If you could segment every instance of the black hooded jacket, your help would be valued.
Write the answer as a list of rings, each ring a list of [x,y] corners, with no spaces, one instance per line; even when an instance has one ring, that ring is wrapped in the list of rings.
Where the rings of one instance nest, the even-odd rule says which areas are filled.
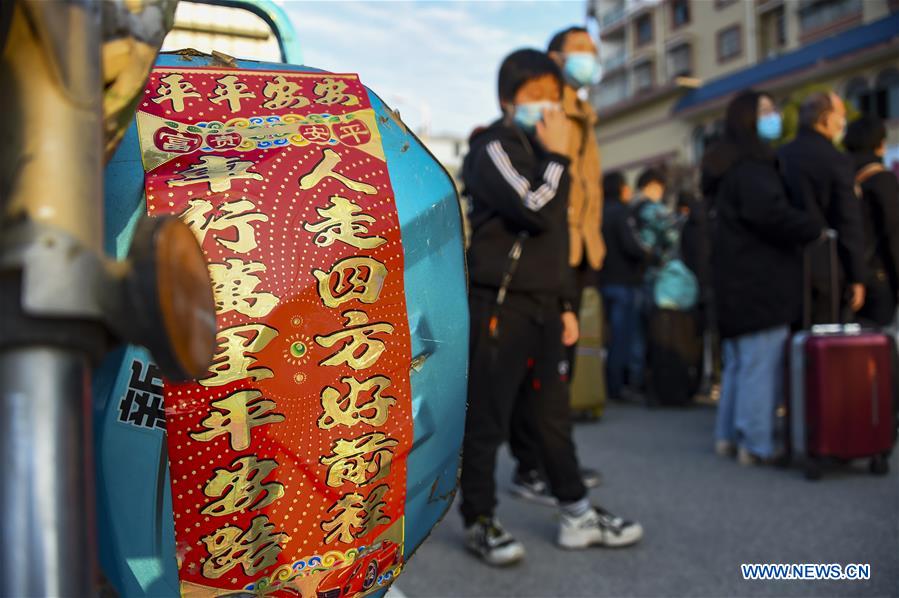
[[[470,150],[463,165],[463,182],[471,201],[470,218],[472,233],[468,254],[469,274],[473,290],[497,291],[510,262],[509,253],[517,239],[523,239],[521,256],[509,287],[509,292],[536,295],[565,302],[572,302],[574,293],[574,277],[568,262],[569,241],[567,219],[569,176],[567,170],[570,161],[565,156],[547,152],[535,140],[516,127],[499,121],[473,136],[470,142]]]
[[[788,201],[773,155],[724,142],[709,150],[703,169],[703,191],[712,208],[712,274],[720,333],[723,338],[739,336],[789,324],[799,319],[802,299],[802,264],[801,247],[821,236],[823,229],[813,216],[792,206]]]

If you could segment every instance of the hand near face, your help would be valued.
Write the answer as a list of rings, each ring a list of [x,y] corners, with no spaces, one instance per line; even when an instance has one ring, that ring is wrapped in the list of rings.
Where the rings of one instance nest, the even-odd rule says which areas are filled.
[[[561,109],[546,109],[543,114],[543,119],[536,125],[536,135],[538,140],[544,147],[549,152],[565,155],[568,150],[570,138],[570,127],[568,126],[567,117]]]

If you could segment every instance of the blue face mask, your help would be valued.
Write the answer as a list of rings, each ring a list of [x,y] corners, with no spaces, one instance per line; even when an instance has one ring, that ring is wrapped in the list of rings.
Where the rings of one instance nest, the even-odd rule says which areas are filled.
[[[565,60],[564,67],[564,74],[569,81],[579,87],[582,87],[593,84],[598,83],[601,77],[602,71],[601,66],[594,54],[586,52],[567,53]]]
[[[780,138],[782,134],[782,118],[780,114],[774,112],[759,117],[757,123],[757,130],[758,134],[763,140],[770,141],[776,140]]]
[[[558,104],[550,101],[542,101],[538,102],[533,102],[516,104],[513,119],[516,124],[527,132],[532,132],[535,130],[537,123],[541,121],[545,110],[558,107]]]

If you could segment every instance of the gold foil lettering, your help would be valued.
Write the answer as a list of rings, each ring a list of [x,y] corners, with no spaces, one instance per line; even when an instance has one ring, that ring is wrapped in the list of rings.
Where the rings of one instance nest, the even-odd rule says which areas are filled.
[[[342,158],[339,154],[329,148],[323,151],[323,157],[310,172],[302,177],[299,182],[300,189],[305,190],[313,189],[325,178],[333,178],[351,190],[368,195],[373,195],[377,193],[377,189],[372,185],[351,179],[335,171],[335,167],[339,164]]]
[[[274,533],[275,527],[264,514],[254,518],[249,529],[245,531],[238,527],[231,525],[226,526],[209,535],[202,538],[210,555],[203,566],[203,576],[209,579],[218,579],[238,565],[242,566],[245,575],[251,576],[275,564],[284,544],[288,543],[291,537],[284,533]]]
[[[262,105],[265,109],[275,110],[296,107],[304,107],[310,104],[310,100],[298,94],[300,87],[297,83],[288,80],[283,76],[279,75],[273,80],[268,82],[263,89],[263,95],[269,100]]]
[[[330,197],[331,207],[315,209],[323,219],[318,222],[304,224],[305,230],[315,233],[314,242],[320,247],[328,247],[336,241],[340,241],[358,249],[373,249],[385,243],[386,239],[376,236],[362,236],[368,233],[368,224],[375,222],[375,218],[362,212],[361,208],[351,201],[338,195]]]
[[[347,82],[330,77],[326,77],[314,86],[313,93],[317,96],[316,103],[326,105],[331,105],[338,104],[346,106],[354,106],[360,104],[359,99],[356,95],[344,93],[347,88]]]
[[[285,421],[285,415],[271,412],[276,408],[275,402],[264,398],[259,390],[243,390],[234,393],[223,399],[213,402],[212,407],[216,408],[201,423],[203,430],[190,433],[190,437],[198,441],[207,442],[221,435],[228,434],[231,448],[236,451],[242,451],[250,447],[252,429],[256,427]]]
[[[321,457],[320,462],[328,467],[326,484],[337,489],[347,482],[361,486],[370,484],[382,479],[389,474],[393,455],[391,450],[399,444],[397,440],[390,438],[381,432],[372,432],[351,440],[338,439],[333,442],[331,454]]]
[[[237,467],[233,470],[225,468],[216,469],[212,478],[207,483],[203,492],[208,498],[219,498],[202,509],[202,514],[217,516],[229,515],[245,509],[260,509],[284,496],[284,485],[275,482],[263,483],[264,479],[277,468],[278,464],[273,460],[258,460],[254,454],[236,460],[232,465]]]
[[[207,156],[199,157],[199,162],[191,165],[185,170],[177,173],[183,177],[179,179],[172,179],[167,181],[168,186],[184,186],[197,183],[208,183],[211,192],[222,192],[231,190],[231,179],[244,179],[263,180],[263,175],[253,172],[249,172],[249,168],[255,165],[250,161],[242,161],[239,157]]]
[[[378,300],[387,275],[387,270],[386,266],[373,258],[360,256],[343,259],[334,265],[329,272],[316,269],[313,273],[318,282],[318,291],[323,304],[328,307],[334,308],[346,302],[356,299],[363,303],[372,304]]]
[[[363,537],[372,531],[379,525],[389,522],[389,518],[383,512],[386,503],[382,500],[388,489],[386,483],[375,488],[365,499],[360,493],[350,493],[343,496],[329,508],[328,513],[333,514],[333,518],[321,523],[321,528],[325,533],[324,542],[328,544],[336,542],[351,543],[355,540]]]
[[[211,102],[219,105],[223,102],[227,101],[231,112],[236,112],[240,110],[241,106],[241,100],[255,98],[255,93],[247,91],[248,87],[245,83],[239,82],[236,76],[232,75],[227,75],[217,80],[218,85],[214,91],[214,95],[209,98]]]
[[[264,349],[278,334],[277,330],[262,324],[249,324],[229,328],[218,332],[217,341],[218,350],[209,371],[211,375],[198,381],[203,386],[221,386],[237,380],[249,377],[256,381],[273,377],[273,371],[265,367],[250,368],[258,360],[249,353],[256,353]]]
[[[225,263],[214,263],[209,265],[210,277],[212,281],[217,313],[221,314],[233,311],[252,318],[260,318],[268,315],[277,304],[280,299],[274,294],[256,291],[256,287],[261,283],[260,278],[254,273],[265,272],[267,266],[260,262],[245,262],[237,258],[228,258]]]
[[[155,103],[160,104],[165,101],[170,101],[172,109],[176,112],[182,112],[185,108],[184,102],[186,98],[198,98],[202,97],[190,82],[184,81],[181,74],[173,73],[161,78],[161,84],[156,90],[157,96],[151,99]]]
[[[187,208],[179,217],[190,226],[201,246],[205,240],[206,235],[209,230],[220,232],[230,228],[234,228],[235,240],[229,240],[216,235],[216,241],[226,248],[237,253],[248,253],[257,247],[256,235],[253,222],[267,222],[270,218],[265,214],[256,210],[255,204],[248,200],[237,200],[223,204],[220,208],[221,215],[212,216],[213,206],[210,201],[203,199],[190,200]]]
[[[384,342],[373,336],[377,334],[390,334],[395,330],[393,325],[382,322],[369,324],[368,316],[363,311],[349,310],[342,314],[347,320],[347,328],[325,336],[314,336],[316,343],[325,348],[331,348],[341,343],[339,350],[321,363],[321,365],[334,366],[346,364],[356,370],[366,369],[374,364],[386,348]]]
[[[396,403],[396,398],[381,394],[390,387],[392,383],[390,379],[384,376],[375,376],[362,382],[357,381],[354,377],[343,377],[340,382],[349,385],[350,389],[346,395],[342,395],[336,388],[328,386],[324,388],[321,394],[322,407],[324,412],[318,421],[318,427],[327,430],[339,425],[350,427],[360,423],[368,424],[377,427],[383,425],[387,420],[389,408]],[[362,399],[370,393],[370,399],[364,402]]]

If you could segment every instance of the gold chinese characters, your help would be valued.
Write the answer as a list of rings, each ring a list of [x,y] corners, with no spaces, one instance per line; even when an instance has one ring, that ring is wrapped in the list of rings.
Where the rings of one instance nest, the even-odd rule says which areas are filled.
[[[391,450],[398,445],[398,441],[380,432],[372,432],[351,440],[337,439],[332,446],[332,453],[321,458],[321,463],[328,466],[328,470],[326,484],[337,489],[347,482],[360,486],[367,485],[377,481],[389,474],[393,455]]]
[[[203,430],[189,434],[195,440],[207,442],[221,435],[228,435],[232,450],[241,451],[250,447],[252,429],[256,427],[285,421],[284,414],[272,413],[276,408],[275,402],[264,398],[259,390],[242,390],[234,393],[225,398],[211,403],[215,409],[202,421]]]
[[[350,427],[360,423],[367,424],[377,427],[384,425],[388,417],[388,411],[396,402],[396,398],[383,394],[392,384],[389,377],[378,375],[361,382],[352,377],[341,378],[341,382],[348,385],[350,389],[347,394],[343,394],[334,387],[328,386],[321,392],[321,400],[323,412],[318,422],[319,427],[326,430],[340,425]],[[370,400],[364,400],[370,394]]]
[[[330,519],[321,523],[321,528],[326,534],[324,540],[327,545],[336,542],[348,544],[359,538],[364,537],[378,526],[391,520],[382,512],[387,503],[382,500],[388,489],[386,483],[375,488],[366,498],[358,493],[350,493],[343,496],[329,508],[328,513],[334,516]]]
[[[204,489],[204,493],[208,498],[219,498],[208,505],[201,511],[204,515],[222,516],[232,514],[245,509],[257,510],[270,504],[284,495],[284,485],[274,482],[264,483],[265,478],[275,470],[278,464],[273,460],[257,460],[256,455],[238,458],[234,463],[235,469],[216,469],[213,476]]]
[[[375,218],[362,212],[362,208],[354,202],[335,194],[330,199],[330,207],[315,209],[323,219],[315,223],[308,223],[304,225],[306,231],[318,233],[314,238],[314,243],[321,247],[327,247],[339,241],[358,249],[373,249],[385,243],[387,239],[377,236],[368,236],[368,225],[375,222]]]
[[[386,266],[373,258],[362,256],[357,256],[338,261],[328,273],[317,269],[313,270],[313,274],[318,281],[318,288],[319,296],[325,306],[333,308],[349,301],[356,300],[368,304],[375,304],[380,296],[387,274]]]
[[[291,537],[284,533],[274,533],[275,527],[264,514],[254,518],[249,529],[245,530],[230,524],[202,539],[210,555],[203,566],[203,576],[212,579],[216,579],[224,575],[239,564],[246,575],[253,575],[275,564],[284,544],[290,541]]]
[[[352,77],[246,73],[235,69],[216,69],[202,81],[190,74],[166,71],[149,86],[144,99],[153,114],[192,113],[193,121],[174,123],[183,116],[162,116],[153,141],[168,160],[161,189],[148,186],[148,200],[161,191],[180,198],[181,215],[206,251],[220,329],[212,365],[198,382],[207,398],[202,414],[192,414],[185,430],[191,448],[216,455],[215,465],[202,470],[196,487],[190,489],[191,526],[209,525],[190,539],[205,553],[191,557],[189,571],[233,586],[240,576],[265,575],[304,548],[367,543],[403,514],[401,502],[403,480],[393,480],[403,468],[405,432],[390,425],[406,381],[393,371],[405,361],[388,354],[403,345],[396,336],[394,313],[401,282],[388,277],[388,265],[403,257],[388,199],[389,183],[372,114],[363,89]],[[299,486],[296,456],[286,457],[281,450],[302,426],[334,431],[320,450],[305,456],[303,475],[318,477],[317,485]],[[292,495],[326,487],[327,504],[306,506],[313,524],[294,545],[287,532],[296,522]],[[296,384],[307,384],[307,367],[319,367],[326,381],[299,397],[307,400],[300,412],[291,409],[278,384],[285,368]],[[298,320],[313,328],[282,335],[280,322],[298,318],[287,312],[301,294],[290,284],[299,279],[306,286],[312,274],[312,303],[302,294],[304,309],[319,310]],[[295,145],[261,144],[273,121],[279,124],[278,135],[296,134]],[[311,358],[280,362],[286,346],[298,338]],[[293,242],[318,255],[282,254],[275,245]],[[303,269],[301,277],[276,269],[291,259]],[[278,202],[301,209],[291,212],[272,211]],[[297,238],[281,238],[285,230]]]

